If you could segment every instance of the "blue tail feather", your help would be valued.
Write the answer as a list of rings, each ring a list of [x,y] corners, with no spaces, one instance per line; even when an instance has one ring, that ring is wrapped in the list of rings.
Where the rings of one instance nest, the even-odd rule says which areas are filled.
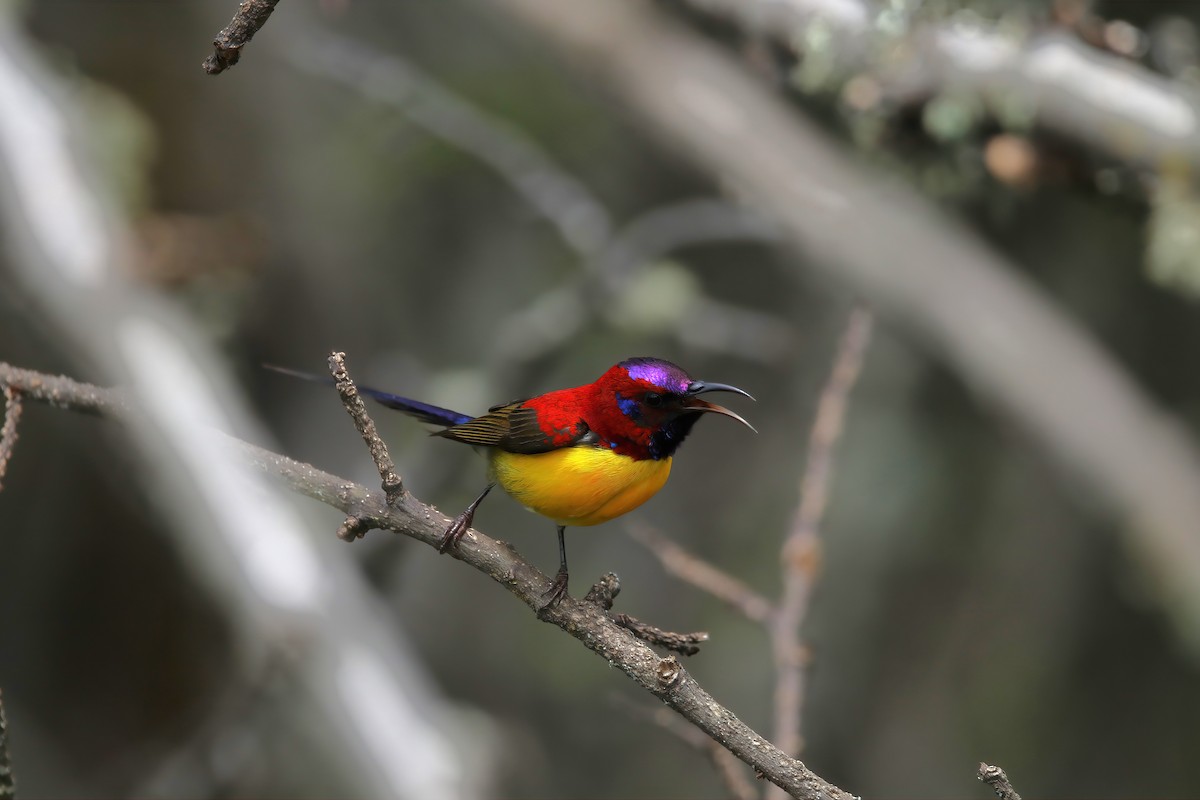
[[[459,425],[472,420],[472,416],[394,394],[363,386],[357,386],[359,394],[369,397],[382,405],[402,412],[425,422],[446,427]],[[301,379],[332,386],[334,382],[331,377],[317,375],[268,364],[262,364],[267,369]]]

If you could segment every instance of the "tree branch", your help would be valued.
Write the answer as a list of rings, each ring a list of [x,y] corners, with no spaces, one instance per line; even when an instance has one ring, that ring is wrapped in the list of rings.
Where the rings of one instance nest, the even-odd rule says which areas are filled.
[[[629,631],[638,638],[644,641],[687,656],[694,655],[699,652],[699,645],[709,639],[709,634],[705,632],[688,633],[684,634],[667,631],[636,619],[627,614],[619,613],[612,617],[613,621],[621,627]]]
[[[538,618],[561,628],[628,676],[744,762],[800,800],[852,800],[849,794],[812,773],[803,763],[777,749],[709,695],[672,655],[663,659],[608,617],[600,604],[568,597],[553,607],[543,609],[545,595],[553,581],[520,556],[512,547],[471,529],[450,554],[496,581],[538,614]],[[372,527],[396,532],[437,548],[451,520],[405,491],[392,505],[381,493],[226,435],[227,442],[251,465],[286,488],[353,515]],[[108,413],[123,405],[118,392],[21,369],[0,362],[0,385],[17,387],[27,398],[72,410]]]
[[[18,438],[18,427],[22,412],[22,403],[19,393],[11,387],[5,387],[3,393],[5,401],[5,411],[3,425],[0,429],[0,490],[2,490],[8,464],[10,460]]]
[[[402,481],[396,471],[386,445],[378,434],[373,421],[369,415],[345,364],[345,353],[335,352],[328,357],[329,368],[339,395],[343,404],[367,446],[381,478],[381,486],[386,495],[388,504],[392,506],[404,491]],[[362,520],[350,516],[345,525],[355,518],[358,524],[351,524],[355,535],[348,537],[339,529],[339,538],[359,538],[365,533]]]
[[[706,592],[739,611],[749,620],[765,624],[775,612],[770,601],[737,578],[692,553],[677,543],[660,535],[647,525],[631,523],[627,528],[629,535],[648,549],[660,562],[667,573]]]
[[[1020,796],[1012,786],[1004,770],[999,767],[980,762],[978,773],[978,779],[989,785],[999,800],[1021,800]]]
[[[204,71],[211,75],[219,74],[239,62],[242,49],[264,25],[272,13],[279,0],[242,0],[237,11],[229,24],[217,34],[213,41],[214,53],[208,56],[202,64]]]
[[[781,550],[783,591],[778,610],[770,626],[776,673],[774,742],[785,752],[798,755],[802,749],[801,724],[805,687],[806,653],[800,639],[800,628],[806,616],[813,587],[820,569],[821,549],[818,533],[828,500],[834,448],[842,433],[849,395],[857,380],[871,335],[872,316],[865,308],[856,308],[851,312],[839,345],[830,377],[822,392],[811,430],[806,465],[801,479],[800,498],[792,528]]]

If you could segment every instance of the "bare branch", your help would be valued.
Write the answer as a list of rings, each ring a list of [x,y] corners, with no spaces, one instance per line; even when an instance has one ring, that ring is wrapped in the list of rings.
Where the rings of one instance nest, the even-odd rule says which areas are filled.
[[[1021,800],[1020,796],[1012,786],[1004,770],[997,766],[994,766],[981,762],[978,771],[978,779],[989,785],[999,800]]]
[[[241,50],[264,25],[272,13],[279,0],[242,0],[237,11],[229,24],[217,34],[213,41],[214,53],[207,57],[202,65],[205,72],[211,75],[219,74],[239,62]]]
[[[655,555],[668,573],[708,593],[739,611],[751,621],[766,623],[774,611],[770,601],[738,579],[707,561],[693,554],[677,543],[658,534],[649,525],[632,523],[625,528],[630,536],[643,545]]]
[[[12,770],[8,747],[8,736],[7,721],[4,709],[2,690],[0,692],[0,800],[15,800],[15,780]]]
[[[538,614],[538,618],[561,628],[628,676],[744,762],[800,800],[851,800],[850,794],[815,775],[802,762],[780,751],[719,703],[671,656],[663,658],[607,617],[599,603],[567,597],[553,607],[545,608],[544,597],[553,581],[508,546],[472,529],[465,535],[451,555],[492,578]],[[436,548],[441,542],[450,520],[406,491],[391,505],[383,494],[229,436],[220,435],[253,467],[292,490],[360,518],[372,527],[399,533]],[[14,368],[0,361],[0,385],[16,387],[29,399],[92,412],[113,409],[120,405],[119,395],[112,391]]]
[[[872,316],[865,308],[856,308],[851,312],[839,345],[831,374],[822,392],[810,434],[806,466],[801,479],[800,498],[792,528],[782,548],[783,592],[778,611],[770,627],[777,677],[775,693],[775,743],[785,752],[796,755],[802,750],[801,721],[805,690],[804,669],[807,656],[800,640],[800,628],[806,615],[813,587],[820,568],[821,550],[818,533],[827,503],[831,478],[834,448],[842,432],[849,395],[858,377],[872,330]]]
[[[709,639],[709,634],[705,632],[697,632],[684,634],[667,631],[639,620],[623,613],[618,613],[612,617],[613,621],[621,627],[629,631],[638,638],[648,643],[689,656],[699,652],[699,645]]]
[[[1087,478],[1113,507],[1139,524],[1119,526],[1153,577],[1162,605],[1174,618],[1181,636],[1200,648],[1200,580],[1200,537],[1195,536],[1195,520],[1200,518],[1200,456],[1190,436],[1166,416],[1094,339],[994,251],[951,222],[913,189],[866,173],[774,93],[761,85],[717,46],[671,22],[650,4],[598,2],[564,4],[555,0],[501,0],[487,5],[506,9],[540,32],[568,58],[590,67],[671,153],[684,157],[781,227],[781,244],[797,256],[796,265],[821,269],[873,305],[923,336],[984,400],[1013,415],[1053,456]]]
[[[22,412],[22,403],[19,393],[11,387],[6,386],[3,393],[5,400],[5,412],[3,425],[0,429],[0,490],[3,490],[3,481],[18,438],[18,427]]]
[[[369,415],[353,381],[349,376],[345,363],[345,353],[335,351],[328,358],[330,371],[343,404],[368,447],[382,480],[381,486],[386,494],[388,504],[393,505],[404,492],[402,481],[396,471],[386,445],[378,434],[373,421]],[[349,539],[361,537],[364,533],[365,520],[356,517],[347,519],[339,530],[339,538],[346,539],[352,528],[354,533]]]

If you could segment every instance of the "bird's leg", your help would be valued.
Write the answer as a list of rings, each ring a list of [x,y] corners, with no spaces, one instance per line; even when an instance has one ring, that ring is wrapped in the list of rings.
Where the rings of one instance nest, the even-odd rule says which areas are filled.
[[[458,515],[447,529],[438,547],[438,551],[443,554],[452,548],[456,547],[463,536],[472,525],[474,513],[482,501],[494,487],[496,483],[489,483],[485,489],[469,504],[465,510]]]
[[[568,581],[568,571],[564,539],[565,526],[559,525],[557,530],[560,560],[560,567],[549,590],[542,596],[548,600],[542,609],[548,609],[556,604],[567,595]]]

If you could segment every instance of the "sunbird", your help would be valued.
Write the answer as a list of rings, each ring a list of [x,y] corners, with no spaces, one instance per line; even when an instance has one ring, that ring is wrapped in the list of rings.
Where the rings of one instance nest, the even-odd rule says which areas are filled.
[[[567,526],[591,526],[606,522],[642,505],[666,484],[674,455],[702,413],[725,415],[754,430],[753,426],[734,411],[699,398],[708,392],[732,392],[754,399],[749,393],[732,385],[695,380],[678,365],[659,358],[639,357],[621,361],[591,383],[494,406],[478,418],[365,386],[357,390],[381,404],[442,428],[432,434],[483,449],[489,458],[488,485],[452,522],[439,545],[439,553],[455,547],[471,526],[476,509],[497,484],[525,507],[551,519],[557,526],[560,567],[546,596],[548,608],[567,595],[568,573],[564,533]],[[270,367],[279,372],[325,382],[330,380],[284,368]]]

